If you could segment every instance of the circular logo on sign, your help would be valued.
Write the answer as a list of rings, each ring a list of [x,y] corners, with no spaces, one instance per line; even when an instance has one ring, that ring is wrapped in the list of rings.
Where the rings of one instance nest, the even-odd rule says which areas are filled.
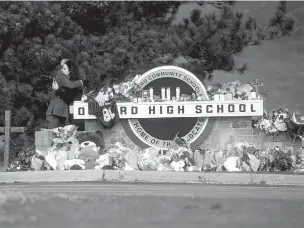
[[[154,118],[132,119],[121,119],[122,126],[131,140],[141,148],[154,147],[161,149],[166,149],[170,146],[175,135],[178,133],[190,144],[192,148],[199,147],[211,132],[214,122],[214,118],[180,117],[178,118]],[[194,93],[203,97],[204,98],[208,98],[205,88],[199,79],[192,73],[182,68],[174,66],[162,66],[150,70],[142,75],[137,81],[138,84],[142,90],[148,90],[152,87],[154,95],[161,95],[162,89],[166,89],[170,88],[170,96],[175,98],[178,87],[180,95],[185,94],[190,95]]]

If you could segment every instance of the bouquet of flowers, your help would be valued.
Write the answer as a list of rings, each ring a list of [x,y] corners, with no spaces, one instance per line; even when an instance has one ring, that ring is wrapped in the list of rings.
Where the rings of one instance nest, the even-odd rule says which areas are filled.
[[[251,93],[253,90],[253,86],[249,83],[241,84],[241,82],[239,81],[235,81],[233,82],[228,82],[223,85],[217,83],[214,85],[209,85],[207,88],[207,93],[210,99],[213,100],[215,94],[223,94],[229,100],[246,100],[250,99],[251,95]]]
[[[73,141],[76,137],[75,135],[77,131],[78,127],[74,125],[66,125],[68,126],[56,128],[52,130],[61,141],[62,139],[62,143],[67,143]]]
[[[113,100],[114,102],[115,96],[113,88],[107,87],[103,87],[98,93],[96,97],[95,98],[95,99],[99,105],[99,106],[103,106],[107,103],[111,103]]]
[[[115,92],[117,101],[131,101],[135,99],[136,98],[140,97],[140,92],[141,90],[139,85],[132,80],[133,81],[125,82],[121,83],[117,85],[114,85],[113,88]]]
[[[293,162],[290,156],[289,156],[281,150],[276,150],[274,154],[274,158],[273,165],[276,170],[280,171],[284,171],[291,170],[293,167]]]
[[[287,110],[281,109],[277,109],[279,110],[273,111],[271,116],[266,113],[264,113],[263,118],[260,120],[257,127],[263,130],[268,134],[276,134],[279,132],[286,132],[287,130],[286,123],[285,125],[284,119],[289,118],[289,114]]]
[[[141,89],[139,85],[136,83],[139,77],[139,75],[137,75],[131,80],[117,84],[115,84],[111,87],[104,87],[100,90],[95,98],[95,99],[101,107],[107,103],[111,103],[117,101],[132,101],[136,98],[140,97],[140,93]]]

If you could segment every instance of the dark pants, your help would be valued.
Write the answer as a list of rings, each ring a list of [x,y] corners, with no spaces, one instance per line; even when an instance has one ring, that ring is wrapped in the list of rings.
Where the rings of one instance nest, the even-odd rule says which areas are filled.
[[[66,118],[64,117],[57,116],[53,115],[50,115],[46,117],[47,125],[47,129],[52,129],[60,127],[64,127],[65,125]]]

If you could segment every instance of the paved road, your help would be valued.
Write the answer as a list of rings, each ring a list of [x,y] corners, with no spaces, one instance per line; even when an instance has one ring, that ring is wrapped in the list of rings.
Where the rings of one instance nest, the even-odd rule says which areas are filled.
[[[182,184],[125,184],[83,183],[12,184],[0,184],[0,227],[11,228],[9,227],[36,228],[63,227],[67,228],[122,227],[126,228],[143,227],[209,227],[241,228],[252,227],[283,227],[303,228],[304,219],[304,188],[300,187],[243,186],[224,185]]]
[[[247,185],[215,185],[193,184],[135,184],[123,183],[117,184],[113,183],[107,184],[95,182],[76,182],[74,183],[47,183],[43,184],[39,183],[33,184],[12,184],[0,185],[0,191],[19,191],[27,193],[75,193],[84,195],[113,196],[146,196],[169,197],[190,197],[213,198],[245,198],[250,199],[254,198],[281,199],[304,199],[304,187],[277,186]]]

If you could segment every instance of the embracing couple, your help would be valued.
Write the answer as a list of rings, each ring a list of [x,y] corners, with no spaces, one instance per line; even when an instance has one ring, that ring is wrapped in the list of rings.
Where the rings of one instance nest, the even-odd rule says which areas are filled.
[[[77,68],[75,64],[69,59],[62,59],[61,62],[61,70],[57,74],[54,80],[53,79],[52,87],[55,91],[55,97],[51,100],[47,110],[46,115],[47,128],[51,129],[65,126],[67,119],[71,125],[72,124],[79,126],[79,130],[83,130],[84,126],[84,120],[73,120],[72,116],[69,111],[69,106],[73,104],[74,101],[80,101],[83,94],[84,82],[80,80]]]

